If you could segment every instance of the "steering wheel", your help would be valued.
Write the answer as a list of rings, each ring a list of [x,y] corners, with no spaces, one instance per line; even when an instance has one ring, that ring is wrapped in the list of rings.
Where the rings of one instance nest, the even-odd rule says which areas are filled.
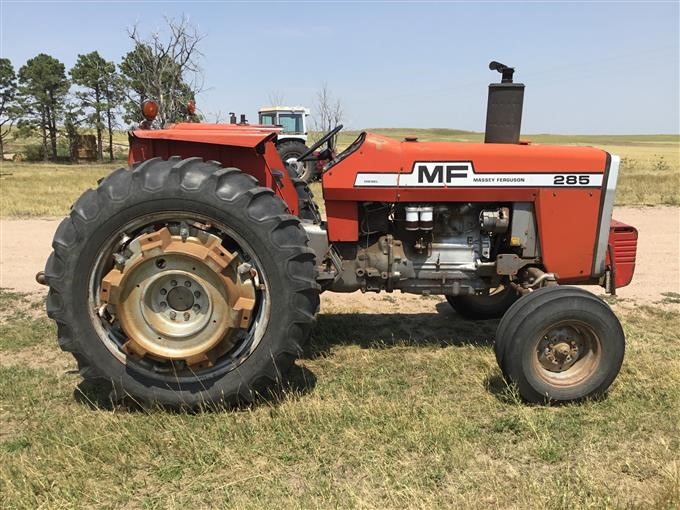
[[[330,141],[344,126],[340,124],[328,132],[319,140],[303,154],[296,159],[299,161],[308,161],[309,156],[311,155],[319,148],[325,143]]]

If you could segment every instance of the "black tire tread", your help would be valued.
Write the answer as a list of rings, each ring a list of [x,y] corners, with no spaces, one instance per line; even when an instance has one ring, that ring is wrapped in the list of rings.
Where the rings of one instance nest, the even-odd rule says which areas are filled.
[[[74,272],[80,270],[76,266],[77,254],[96,231],[99,219],[129,201],[166,196],[169,190],[180,188],[189,193],[208,194],[215,203],[241,202],[249,217],[266,228],[269,238],[276,247],[291,286],[292,297],[290,301],[292,319],[285,340],[271,354],[272,362],[260,373],[251,375],[242,387],[228,395],[223,395],[222,402],[230,404],[250,402],[259,394],[265,393],[281,379],[281,374],[291,367],[299,356],[309,336],[319,304],[320,288],[316,282],[314,268],[314,253],[307,245],[307,238],[296,217],[285,213],[285,204],[268,188],[259,187],[255,179],[235,168],[221,168],[217,162],[205,162],[200,158],[181,159],[174,157],[167,160],[156,158],[145,161],[130,170],[123,168],[114,171],[100,182],[96,190],[88,190],[76,201],[69,215],[59,225],[52,244],[53,252],[46,263],[45,274],[48,287],[47,313],[57,324],[58,343],[61,349],[72,354],[77,361],[79,373],[83,379],[94,380],[107,378],[88,357],[82,343],[87,340],[78,331],[78,314],[88,313],[72,306],[73,290],[70,285]],[[178,407],[202,405],[199,401],[179,402],[150,390],[147,394],[136,394],[131,397],[145,404]],[[118,398],[128,395],[127,389],[117,381],[111,381]],[[275,238],[288,239],[284,246],[274,242]]]
[[[315,223],[320,223],[322,219],[319,209],[313,198],[315,198],[307,182],[299,178],[291,176],[298,198],[298,217],[303,220],[309,220]]]
[[[497,363],[503,374],[507,378],[507,373],[504,363],[505,353],[523,319],[522,318],[535,312],[541,305],[536,303],[537,300],[542,300],[543,296],[559,292],[558,298],[564,296],[565,291],[575,291],[574,293],[586,292],[587,296],[597,301],[602,301],[593,295],[575,287],[555,286],[551,286],[538,289],[514,302],[503,316],[497,328],[494,345],[494,349]]]
[[[284,164],[290,153],[301,155],[309,149],[306,144],[299,140],[286,140],[281,142],[277,146],[277,150]],[[317,177],[315,169],[312,165],[307,164],[304,173],[301,177],[296,176],[294,177],[299,178],[304,182],[308,183],[313,181]]]
[[[535,319],[539,314],[543,314],[546,306],[552,305],[555,301],[576,298],[590,302],[589,309],[593,310],[599,308],[603,317],[616,319],[609,305],[604,301],[586,290],[576,287],[555,286],[540,289],[519,300],[508,312],[499,326],[497,331],[495,348],[497,360],[505,378],[510,382],[518,381],[520,371],[517,358],[512,360],[513,356],[519,355],[521,344],[525,339],[520,333],[527,323]],[[542,403],[549,399],[530,390],[520,388],[520,392],[525,399],[531,402]],[[589,397],[598,397],[609,385],[611,381],[605,387],[593,392]],[[616,321],[618,333],[623,341],[624,335],[620,323]],[[615,373],[606,375],[612,380],[618,372],[620,365],[615,368]],[[578,397],[573,400],[579,400],[586,397]]]
[[[511,286],[507,291],[503,290],[503,295],[498,297],[494,296],[483,296],[492,302],[485,304],[479,303],[480,296],[469,295],[451,296],[447,295],[446,298],[448,302],[458,314],[467,319],[472,320],[485,320],[501,318],[509,308],[516,302],[519,297]]]

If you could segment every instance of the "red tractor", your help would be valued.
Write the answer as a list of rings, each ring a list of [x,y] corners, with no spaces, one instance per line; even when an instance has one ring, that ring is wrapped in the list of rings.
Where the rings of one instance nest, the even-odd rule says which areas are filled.
[[[618,374],[624,355],[624,332],[606,302],[570,284],[600,284],[610,293],[631,282],[635,261],[637,230],[611,219],[620,158],[591,147],[536,146],[519,140],[524,86],[513,82],[513,69],[494,62],[490,67],[502,73],[502,82],[490,85],[485,143],[439,143],[392,139],[364,132],[337,156],[322,147],[342,129],[338,125],[298,159],[326,158],[322,180],[327,219],[323,219],[305,183],[290,176],[275,147],[276,132],[261,127],[186,123],[160,130],[138,129],[130,132],[129,169],[118,169],[80,197],[58,229],[42,280],[49,286],[47,311],[57,324],[59,346],[74,355],[83,378],[112,382],[114,399],[130,396],[143,404],[193,408],[205,404],[250,402],[282,380],[310,336],[321,292],[401,292],[444,295],[461,316],[476,319],[500,318],[494,347],[500,369],[528,402],[570,401],[603,395]]]

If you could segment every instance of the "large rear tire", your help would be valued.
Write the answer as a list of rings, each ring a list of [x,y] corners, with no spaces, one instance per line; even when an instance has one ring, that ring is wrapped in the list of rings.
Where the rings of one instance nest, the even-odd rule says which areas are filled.
[[[285,205],[270,189],[259,187],[256,180],[240,171],[198,158],[162,160],[158,158],[142,163],[133,170],[119,169],[103,180],[96,190],[89,190],[80,197],[57,230],[45,272],[48,288],[47,313],[57,323],[59,347],[75,356],[81,376],[87,380],[105,379],[112,384],[114,401],[129,397],[141,404],[194,408],[204,405],[247,403],[274,387],[295,362],[308,338],[319,303],[319,288],[316,283],[314,255],[297,218],[285,213]]]
[[[548,287],[534,292],[518,301],[509,309],[498,327],[495,346],[496,358],[505,377],[511,382],[516,384],[520,394],[525,400],[536,403],[577,401],[588,398],[597,398],[605,393],[618,374],[623,360],[625,348],[625,337],[619,321],[606,303],[584,290],[572,287]]]
[[[303,155],[309,149],[306,145],[300,141],[290,140],[281,142],[277,147],[278,152],[282,161],[286,166],[289,172],[298,178],[308,183],[316,179],[315,161],[302,162],[298,162],[297,158]]]

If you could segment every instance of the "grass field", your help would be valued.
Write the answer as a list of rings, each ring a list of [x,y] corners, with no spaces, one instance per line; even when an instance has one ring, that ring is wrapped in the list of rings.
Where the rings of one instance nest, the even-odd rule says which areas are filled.
[[[584,136],[548,135],[527,135],[526,138],[538,143],[553,143],[597,146],[623,157],[616,203],[622,205],[656,205],[661,204],[680,205],[680,135]],[[0,169],[0,217],[22,217],[63,216],[76,198],[86,189],[96,185],[97,180],[125,163],[120,161],[113,163],[67,165],[46,163],[15,163],[3,162]],[[443,141],[481,141],[482,134],[442,129],[378,129],[371,131],[399,138],[411,134],[422,140]],[[341,133],[338,147],[343,147],[354,139],[356,132]]]
[[[119,162],[113,165],[106,163],[72,165],[49,163],[13,163],[3,162],[0,174],[0,217],[32,217],[63,216],[68,213],[70,206],[85,190],[96,186],[98,180],[125,163]]]
[[[2,290],[0,302],[0,508],[268,508],[377,508],[642,508],[669,509],[680,506],[680,340],[678,311],[623,302],[614,306],[623,320],[629,344],[623,369],[605,401],[557,407],[523,405],[501,379],[491,347],[496,321],[474,323],[458,320],[445,302],[437,298],[426,299],[422,313],[399,314],[398,299],[383,296],[384,314],[364,316],[359,309],[324,306],[309,348],[290,378],[290,388],[276,400],[263,401],[255,407],[227,412],[190,414],[106,408],[105,388],[81,386],[71,358],[57,350],[52,323],[42,316],[42,301]]]

